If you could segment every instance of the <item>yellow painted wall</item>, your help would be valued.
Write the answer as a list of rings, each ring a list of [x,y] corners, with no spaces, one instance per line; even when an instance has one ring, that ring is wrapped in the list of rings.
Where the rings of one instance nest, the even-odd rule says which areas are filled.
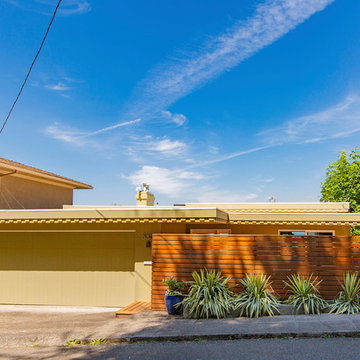
[[[0,303],[42,304],[123,306],[133,301],[135,290],[135,270],[134,263],[135,257],[134,234],[40,234],[33,233],[29,234],[1,234],[0,271]]]
[[[123,307],[136,300],[150,301],[151,291],[151,266],[144,265],[144,261],[151,261],[151,248],[146,247],[147,238],[143,235],[160,231],[160,225],[84,225],[56,226],[60,230],[78,229],[85,228],[95,230],[136,230],[132,233],[120,233],[98,232],[74,233],[64,232],[54,233],[18,232],[0,233],[0,303],[103,306]],[[53,230],[55,226],[43,225],[37,229],[45,230],[49,229]],[[35,230],[34,226],[29,225],[21,229]],[[8,227],[9,231],[15,229],[15,225]]]
[[[71,205],[73,201],[73,191],[72,189],[35,181],[25,179],[9,175],[7,176],[0,177],[0,208],[3,209],[53,209],[62,208],[63,204]]]

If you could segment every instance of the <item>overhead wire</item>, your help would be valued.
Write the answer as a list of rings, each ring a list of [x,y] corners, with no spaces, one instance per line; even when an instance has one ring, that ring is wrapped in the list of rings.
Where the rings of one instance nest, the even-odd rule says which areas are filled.
[[[14,109],[16,104],[19,99],[22,92],[29,77],[35,63],[42,49],[53,22],[60,6],[62,0],[59,0],[56,7],[54,11],[50,22],[48,26],[39,48],[33,60],[25,78],[17,95],[0,129],[0,134],[2,133]]]

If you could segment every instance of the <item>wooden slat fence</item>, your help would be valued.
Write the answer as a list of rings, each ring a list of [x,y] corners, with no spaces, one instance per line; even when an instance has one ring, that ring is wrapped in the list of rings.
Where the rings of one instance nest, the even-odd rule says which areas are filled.
[[[192,280],[191,272],[202,268],[215,269],[222,272],[226,276],[230,275],[232,279],[230,284],[235,292],[240,291],[239,281],[247,273],[265,273],[271,275],[273,288],[280,297],[285,298],[286,292],[283,282],[289,274],[296,273],[308,274],[312,273],[323,280],[319,288],[323,296],[327,299],[333,299],[340,289],[339,282],[342,278],[345,271],[360,271],[360,237],[314,237],[259,235],[211,235],[189,234],[157,234],[152,236],[152,310],[164,310],[164,295],[166,288],[162,283],[162,279],[173,276],[179,280]]]

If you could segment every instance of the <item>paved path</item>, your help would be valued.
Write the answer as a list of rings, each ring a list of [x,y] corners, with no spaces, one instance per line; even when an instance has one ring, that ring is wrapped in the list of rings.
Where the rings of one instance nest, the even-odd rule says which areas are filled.
[[[164,360],[222,360],[226,359],[265,360],[354,360],[360,359],[360,338],[317,338],[315,339],[264,339],[221,341],[153,343],[140,343],[111,346],[81,346],[69,349],[56,347],[36,348],[0,348],[0,359],[14,360],[19,359],[24,360],[59,359],[63,360],[78,359],[90,359],[97,360],[101,359]]]

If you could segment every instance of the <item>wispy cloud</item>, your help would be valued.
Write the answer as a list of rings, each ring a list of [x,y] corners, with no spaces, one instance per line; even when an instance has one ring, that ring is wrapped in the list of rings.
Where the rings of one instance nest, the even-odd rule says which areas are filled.
[[[186,167],[186,169],[190,169],[208,166],[208,165],[212,165],[218,163],[235,158],[241,156],[256,152],[270,148],[276,145],[267,145],[269,146],[264,146],[256,147],[249,149],[224,155],[220,156],[216,158],[199,162],[190,165]]]
[[[88,139],[93,136],[110,131],[116,128],[133,125],[141,121],[141,119],[136,119],[131,121],[123,122],[95,131],[91,132],[85,132],[77,130],[63,128],[59,123],[55,123],[47,127],[44,132],[48,135],[57,140],[64,141],[64,142],[78,146],[88,145],[89,143],[93,145],[101,145],[93,141],[89,142]]]
[[[183,142],[176,140],[171,140],[167,138],[166,138],[159,140],[152,143],[151,150],[166,154],[167,155],[177,155],[180,153],[184,152],[184,151],[187,147],[187,145]]]
[[[187,119],[187,118],[185,115],[176,113],[171,113],[171,112],[167,110],[162,110],[161,113],[162,117],[167,120],[174,123],[179,126],[183,126]]]
[[[336,138],[347,137],[360,131],[360,96],[356,95],[352,95],[335,105],[324,110],[313,114],[292,119],[277,127],[259,133],[258,136],[262,142],[268,145],[279,145],[287,143],[313,143]]]
[[[277,127],[264,131],[258,135],[261,141],[264,145],[224,155],[211,159],[203,161],[195,161],[183,169],[188,170],[204,167],[249,154],[265,150],[288,143],[301,144],[311,143],[349,136],[354,134],[360,132],[360,97],[354,95],[348,97],[343,101],[332,107],[320,112],[314,114],[293,119]],[[269,178],[263,181],[270,182],[274,180]]]
[[[141,118],[145,121],[158,117],[169,118],[178,125],[182,125],[187,118],[181,114],[171,114],[167,109],[178,100],[219,76],[223,73],[230,70],[262,49],[276,41],[302,23],[314,14],[324,9],[335,0],[266,0],[265,2],[257,6],[253,15],[246,20],[239,21],[232,27],[201,45],[197,51],[192,51],[187,57],[179,57],[161,64],[150,71],[148,76],[135,87],[134,93],[123,109],[122,114],[122,119],[135,118]]]
[[[257,193],[243,193],[237,190],[222,190],[211,186],[207,184],[208,177],[198,172],[187,171],[179,169],[173,170],[167,168],[154,166],[143,166],[142,168],[128,176],[123,175],[123,177],[130,181],[135,187],[145,182],[149,183],[153,191],[157,194],[165,195],[171,199],[175,199],[181,197],[181,202],[188,198],[190,201],[207,202],[244,202],[253,200],[259,197]]]
[[[57,3],[57,0],[29,0],[25,1],[21,0],[4,0],[9,3],[25,10],[37,12],[43,14],[48,15],[52,13]],[[63,0],[59,9],[59,15],[72,15],[85,13],[90,12],[91,8],[89,1],[85,0]]]
[[[283,145],[288,144],[306,144],[341,138],[345,138],[360,132],[360,95],[353,94],[337,104],[319,112],[289,120],[278,126],[264,131],[257,134],[257,138],[263,145],[240,151],[220,156],[216,158],[194,163],[185,168],[190,169],[203,167],[215,164],[241,156]]]
[[[51,125],[46,128],[44,132],[51,137],[57,140],[63,141],[77,146],[81,146],[85,144],[81,139],[83,135],[84,134],[79,131],[68,129],[64,129],[60,127],[58,123],[54,123],[56,124]]]
[[[186,190],[191,194],[199,201],[217,201],[217,199],[227,199],[226,192],[215,190],[203,190],[201,196],[192,193],[194,183],[199,188],[197,180],[203,179],[203,176],[197,172],[193,173],[193,169],[197,169],[256,152],[287,144],[304,144],[317,142],[339,138],[347,137],[360,132],[360,96],[354,94],[348,97],[344,100],[322,111],[289,120],[278,126],[259,133],[257,138],[263,145],[221,156],[208,160],[193,163],[180,170],[176,169],[172,170],[168,169],[153,167],[144,167],[133,175],[130,179],[135,179],[139,181],[143,178],[150,183],[155,182],[155,186],[159,193],[170,195],[175,188],[179,188],[179,192]],[[162,191],[161,184],[162,180],[166,182],[171,190],[167,190],[167,184]],[[274,178],[264,178],[263,183],[271,183]],[[258,187],[258,192],[262,192],[263,186]],[[187,176],[179,176],[179,174],[187,174]],[[244,200],[251,200],[256,198],[255,197]],[[254,192],[251,196],[256,195]],[[240,199],[232,201],[240,201]]]
[[[275,180],[272,178],[267,178],[263,180],[265,183],[271,183]]]
[[[74,89],[80,84],[84,82],[83,81],[76,79],[64,76],[60,77],[50,76],[44,73],[40,73],[40,76],[38,76],[38,80],[33,81],[32,85],[38,87],[42,87],[46,89],[54,92],[61,96],[69,98],[70,97],[69,92]]]
[[[53,91],[67,91],[72,89],[72,87],[71,87],[66,84],[62,82],[58,82],[57,84],[48,84],[44,86],[46,88]]]
[[[203,175],[199,173],[182,170],[171,170],[171,169],[154,166],[144,166],[140,169],[129,176],[122,176],[129,180],[135,187],[144,182],[149,183],[155,192],[166,195],[173,198],[181,194],[186,189],[190,188],[199,180],[203,179]]]
[[[114,125],[102,128],[102,129],[87,133],[82,137],[86,137],[93,136],[97,135],[122,127],[135,124],[141,122],[141,118],[138,118],[138,119],[122,122],[118,123]]]
[[[184,161],[187,154],[188,144],[182,141],[174,139],[171,139],[167,137],[155,138],[152,135],[142,136],[143,137],[133,136],[129,136],[129,142],[126,147],[127,154],[133,160],[140,163],[151,162],[155,157],[158,161],[163,160],[175,159],[178,161]]]
[[[255,13],[245,21],[240,21],[231,28],[202,45],[198,51],[193,51],[189,56],[177,58],[162,64],[150,71],[149,76],[139,83],[124,112],[124,117],[141,117],[145,120],[155,117],[179,99],[192,92],[225,72],[230,70],[263,48],[271,44],[303,22],[311,16],[327,7],[333,0],[268,0],[256,7]]]

